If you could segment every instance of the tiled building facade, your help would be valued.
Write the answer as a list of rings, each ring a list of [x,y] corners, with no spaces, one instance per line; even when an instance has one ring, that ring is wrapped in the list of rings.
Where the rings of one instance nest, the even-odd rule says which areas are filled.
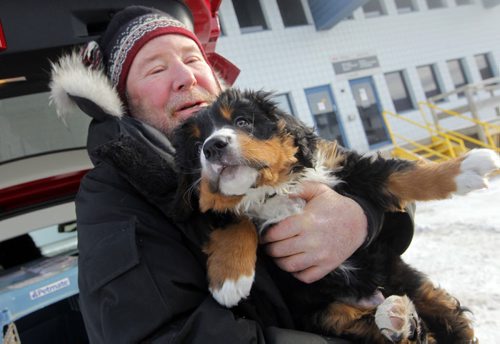
[[[242,69],[236,85],[243,88],[274,90],[278,95],[277,100],[307,124],[315,126],[322,136],[340,139],[346,146],[362,151],[388,148],[390,144],[380,113],[384,109],[399,113],[411,119],[421,121],[417,103],[433,95],[449,91],[467,83],[476,83],[486,78],[498,76],[498,64],[500,60],[500,6],[487,6],[480,0],[371,0],[363,4],[329,29],[317,30],[318,20],[311,11],[314,1],[298,0],[223,0],[219,11],[223,35],[218,39],[217,50]],[[416,140],[421,139],[424,133],[403,124],[394,123],[398,132]],[[465,98],[452,95],[440,104],[444,107],[453,107],[465,102]],[[335,1],[324,2],[333,6]]]

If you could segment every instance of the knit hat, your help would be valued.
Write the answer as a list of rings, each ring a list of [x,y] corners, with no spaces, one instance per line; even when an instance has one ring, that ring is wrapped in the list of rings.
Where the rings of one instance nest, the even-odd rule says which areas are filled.
[[[105,32],[98,43],[94,41],[87,44],[82,53],[83,61],[88,65],[95,67],[103,65],[112,85],[116,88],[122,100],[125,100],[126,81],[132,63],[139,50],[149,41],[159,36],[169,34],[178,34],[192,39],[198,46],[206,62],[210,65],[201,43],[188,26],[192,27],[192,23],[185,19],[184,23],[170,15],[157,9],[140,6],[129,6],[114,15]]]

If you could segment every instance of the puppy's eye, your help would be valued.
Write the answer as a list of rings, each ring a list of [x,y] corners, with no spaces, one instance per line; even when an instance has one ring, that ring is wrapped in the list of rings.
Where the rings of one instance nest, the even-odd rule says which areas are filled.
[[[250,121],[245,118],[241,117],[237,117],[239,118],[236,118],[235,123],[236,127],[243,128],[249,127],[251,125]]]

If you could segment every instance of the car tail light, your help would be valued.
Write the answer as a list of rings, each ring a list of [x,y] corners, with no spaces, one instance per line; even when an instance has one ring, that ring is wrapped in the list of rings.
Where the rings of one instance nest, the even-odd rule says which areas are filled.
[[[7,44],[4,33],[1,21],[0,22],[0,51],[7,49]]]
[[[0,218],[13,213],[39,207],[45,204],[61,201],[75,196],[78,190],[81,179],[89,170],[83,170],[81,171],[67,173],[37,180],[5,188],[0,190]]]

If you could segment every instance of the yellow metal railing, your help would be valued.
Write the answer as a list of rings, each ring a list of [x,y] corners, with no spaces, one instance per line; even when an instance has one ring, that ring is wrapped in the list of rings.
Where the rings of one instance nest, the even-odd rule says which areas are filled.
[[[404,148],[396,144],[395,143],[395,148],[400,150],[417,160],[423,158],[427,158],[431,156],[435,156],[443,160],[448,160],[450,157],[425,145],[419,143],[397,134],[393,133],[394,136],[406,142],[422,151],[429,153],[427,157],[417,154],[413,151]],[[455,152],[453,149],[451,151]]]
[[[500,149],[495,142],[494,135],[500,133],[500,125],[498,125],[482,121],[469,117],[457,112],[439,107],[432,103],[426,102],[418,102],[420,112],[424,121],[427,125],[431,125],[425,115],[424,106],[432,110],[436,110],[451,116],[465,120],[474,123],[482,129],[485,136],[486,142],[474,138],[456,131],[445,129],[436,122],[436,129],[441,132],[445,132],[462,140],[467,141],[477,146],[478,146],[492,149],[500,153]]]
[[[457,157],[456,151],[464,152],[467,151],[463,140],[459,138],[440,131],[428,122],[424,120],[425,124],[420,123],[385,109],[382,113],[389,135],[396,149],[403,151],[412,156],[419,156],[412,151],[400,146],[396,138],[409,144],[417,148],[441,159],[447,159]],[[432,149],[430,145],[425,145],[418,143],[403,136],[395,133],[389,120],[388,116],[404,121],[429,132],[430,139],[435,138],[446,147],[448,154],[444,154],[436,150]]]

